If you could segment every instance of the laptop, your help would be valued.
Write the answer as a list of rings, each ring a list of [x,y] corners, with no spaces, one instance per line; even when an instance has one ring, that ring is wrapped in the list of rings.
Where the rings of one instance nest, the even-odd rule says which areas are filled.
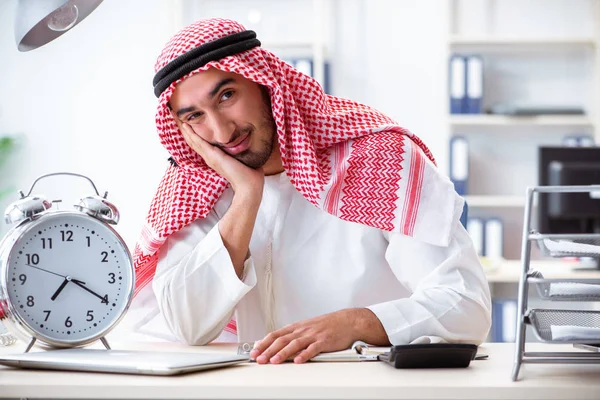
[[[19,368],[103,372],[151,375],[174,375],[223,367],[247,362],[251,359],[245,355],[235,355],[223,353],[218,354],[206,353],[158,352],[117,350],[87,349],[76,348],[7,355],[0,355],[0,365],[4,365]]]

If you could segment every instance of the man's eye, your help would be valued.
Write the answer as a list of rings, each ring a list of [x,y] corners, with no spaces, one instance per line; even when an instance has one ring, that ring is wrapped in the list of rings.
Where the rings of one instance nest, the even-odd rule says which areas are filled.
[[[228,90],[224,92],[223,92],[221,96],[221,101],[227,100],[232,97],[234,93],[233,90]]]
[[[186,121],[192,121],[198,118],[203,114],[199,112],[197,112],[189,115],[188,116],[186,119]]]

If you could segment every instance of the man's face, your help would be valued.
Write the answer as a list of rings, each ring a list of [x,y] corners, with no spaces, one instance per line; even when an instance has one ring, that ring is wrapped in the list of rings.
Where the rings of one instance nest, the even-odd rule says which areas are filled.
[[[169,102],[174,117],[179,124],[186,123],[190,125],[195,133],[211,144],[220,148],[230,155],[251,168],[260,168],[269,160],[276,140],[276,129],[267,92],[257,84],[237,74],[211,68],[186,79],[178,84]]]

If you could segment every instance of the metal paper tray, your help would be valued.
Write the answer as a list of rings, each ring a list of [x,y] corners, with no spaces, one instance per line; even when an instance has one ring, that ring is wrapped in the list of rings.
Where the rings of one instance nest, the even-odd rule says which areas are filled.
[[[600,258],[600,234],[577,235],[569,234],[545,234],[533,233],[529,235],[530,239],[535,240],[542,253],[546,256],[553,257],[589,257]]]
[[[544,279],[540,273],[532,273],[533,277],[529,278],[529,282],[535,286],[539,296],[544,300],[563,301],[600,301],[600,279]]]
[[[527,321],[533,328],[533,330],[538,339],[544,342],[555,343],[578,343],[593,344],[600,343],[600,311],[576,310],[532,309],[527,312],[525,316]]]

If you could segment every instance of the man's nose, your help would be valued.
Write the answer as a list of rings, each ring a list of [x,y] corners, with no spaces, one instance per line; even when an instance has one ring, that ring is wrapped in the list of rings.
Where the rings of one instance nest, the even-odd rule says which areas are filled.
[[[225,116],[218,113],[216,113],[211,116],[211,121],[212,137],[214,142],[221,144],[227,144],[232,138],[233,133],[235,130],[235,124],[229,119]]]

